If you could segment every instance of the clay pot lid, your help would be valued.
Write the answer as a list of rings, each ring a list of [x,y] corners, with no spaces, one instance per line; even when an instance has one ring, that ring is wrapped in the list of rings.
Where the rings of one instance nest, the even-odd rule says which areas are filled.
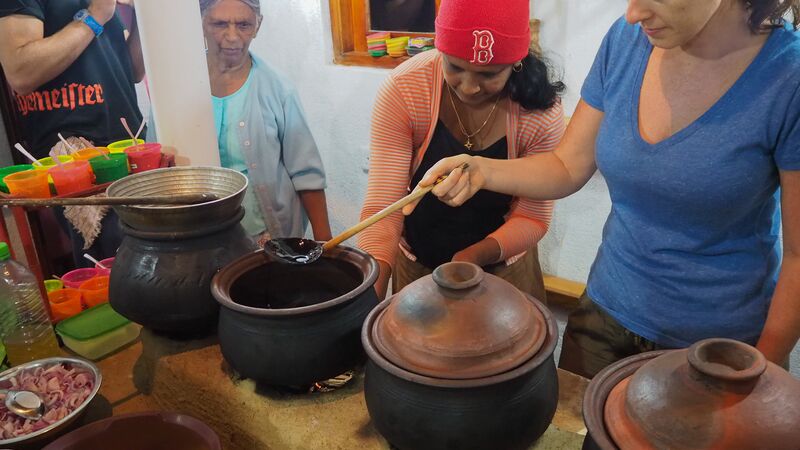
[[[759,351],[749,345],[729,339],[708,339],[699,342],[687,349],[668,352],[648,362],[613,388],[605,403],[605,426],[617,446],[622,449],[677,448],[715,448],[738,449],[768,448],[773,449],[795,448],[800,438],[800,382],[779,366],[767,361]]]
[[[372,330],[372,339],[378,351],[392,363],[406,370],[422,375],[446,379],[471,379],[487,377],[511,370],[532,358],[540,349],[546,337],[547,329],[545,319],[529,298],[505,280],[484,272],[478,265],[462,262],[451,262],[440,266],[430,275],[411,283],[393,297],[389,305],[379,315]]]

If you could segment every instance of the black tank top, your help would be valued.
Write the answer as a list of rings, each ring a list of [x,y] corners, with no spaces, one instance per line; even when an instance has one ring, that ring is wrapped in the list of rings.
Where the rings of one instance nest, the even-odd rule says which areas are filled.
[[[447,205],[432,195],[425,195],[412,214],[404,218],[404,235],[410,249],[420,263],[431,269],[451,260],[454,254],[482,240],[502,225],[509,210],[513,197],[485,190],[481,190],[461,206],[455,208]],[[494,159],[507,159],[508,151],[507,137],[504,137],[482,151],[469,151],[452,134],[442,122],[438,121],[431,141],[419,167],[412,178],[411,186],[416,186],[425,174],[435,163],[444,158],[464,153]]]

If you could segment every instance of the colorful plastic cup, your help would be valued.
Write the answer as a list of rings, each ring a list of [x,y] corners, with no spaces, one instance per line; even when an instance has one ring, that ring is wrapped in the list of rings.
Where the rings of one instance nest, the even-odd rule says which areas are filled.
[[[7,186],[11,195],[18,197],[37,198],[47,198],[51,197],[48,172],[39,170],[29,170],[20,172],[5,176],[3,180]]]
[[[52,178],[58,195],[64,195],[89,189],[93,186],[94,176],[89,161],[75,161],[50,168],[48,172]]]
[[[142,139],[138,139],[135,143],[132,139],[128,139],[124,140],[117,141],[112,143],[107,146],[108,150],[112,153],[122,153],[125,149],[134,145],[143,144],[146,142]]]
[[[54,321],[57,322],[73,316],[81,312],[83,308],[82,301],[83,294],[80,290],[70,288],[66,288],[48,292],[48,298]]]
[[[0,168],[0,191],[5,193],[9,193],[8,186],[2,181],[5,176],[15,173],[28,170],[32,170],[33,166],[30,164],[24,164],[20,165],[16,165]]]
[[[161,158],[161,144],[157,143],[147,143],[126,148],[125,151],[128,155],[130,165],[131,173],[137,173],[158,168],[160,166]]]
[[[74,160],[89,160],[95,157],[101,156],[110,153],[108,149],[104,147],[88,147],[77,151],[71,155]]]
[[[42,158],[36,161],[42,164],[38,165],[34,165],[34,168],[38,170],[48,170],[51,168],[56,166],[56,164],[52,157]],[[58,160],[62,163],[67,163],[73,161],[73,157],[68,155],[59,155]]]
[[[64,286],[62,281],[61,280],[53,279],[47,279],[49,280],[44,280],[44,285],[47,292],[55,291],[56,290],[63,289]]]
[[[60,278],[66,287],[77,289],[80,288],[81,284],[86,281],[99,275],[97,268],[79,268],[66,273]]]
[[[98,276],[88,280],[81,284],[80,289],[83,295],[83,301],[87,308],[93,307],[103,303],[108,302],[109,290],[109,276],[105,275],[106,276]]]
[[[104,156],[98,156],[88,160],[96,177],[96,183],[99,184],[115,181],[128,175],[129,169],[127,153],[112,153],[107,160]]]
[[[115,259],[115,257],[111,257],[99,261],[100,264],[106,268],[105,270],[111,270],[113,266]],[[99,265],[94,266],[100,270],[104,270],[99,267]]]

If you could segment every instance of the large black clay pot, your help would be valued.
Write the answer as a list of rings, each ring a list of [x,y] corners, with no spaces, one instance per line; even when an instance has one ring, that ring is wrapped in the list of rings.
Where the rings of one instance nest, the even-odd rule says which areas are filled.
[[[437,268],[433,275],[418,280],[374,309],[365,322],[362,332],[362,342],[369,358],[365,376],[365,399],[373,425],[393,445],[403,450],[454,449],[527,449],[545,432],[556,410],[558,398],[558,384],[553,355],[558,336],[555,320],[545,306],[533,298],[518,291],[505,281],[483,272],[478,266],[466,263],[448,263]]]
[[[309,265],[294,265],[276,261],[262,251],[246,255],[227,266],[214,277],[211,291],[221,306],[218,330],[221,350],[226,361],[243,376],[270,385],[300,387],[336,376],[352,368],[365,358],[358,333],[367,315],[378,302],[373,286],[378,274],[378,265],[371,256],[357,249],[340,246],[325,253],[321,259]]]
[[[243,209],[233,217],[217,225],[184,232],[142,232],[121,224],[125,236],[116,256],[114,269],[110,276],[109,299],[113,308],[123,316],[150,329],[173,335],[202,335],[213,331],[217,321],[219,308],[210,291],[211,280],[218,270],[241,255],[255,251],[256,245],[239,223],[244,213]]]

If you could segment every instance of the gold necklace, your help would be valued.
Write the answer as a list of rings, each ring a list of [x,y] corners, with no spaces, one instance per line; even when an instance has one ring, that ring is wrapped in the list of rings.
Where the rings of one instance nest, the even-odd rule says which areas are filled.
[[[471,138],[476,136],[487,124],[492,117],[495,110],[500,99],[500,95],[499,94],[488,116],[481,126],[473,133],[469,134],[463,124],[453,99],[452,87],[448,86],[448,92],[451,105],[456,115],[460,131],[465,135],[466,139],[464,145],[469,151],[474,145],[471,140]]]

